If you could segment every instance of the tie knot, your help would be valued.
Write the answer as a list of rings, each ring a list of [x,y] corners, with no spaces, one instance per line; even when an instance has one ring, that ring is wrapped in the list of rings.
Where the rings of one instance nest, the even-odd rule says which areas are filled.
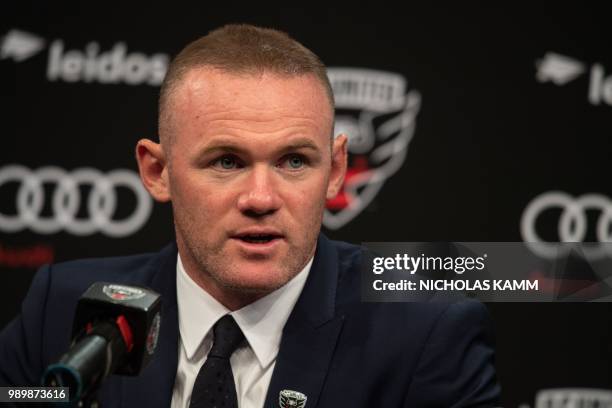
[[[213,345],[209,355],[210,357],[229,358],[243,340],[244,340],[244,336],[240,328],[232,316],[228,314],[222,317],[213,327]]]

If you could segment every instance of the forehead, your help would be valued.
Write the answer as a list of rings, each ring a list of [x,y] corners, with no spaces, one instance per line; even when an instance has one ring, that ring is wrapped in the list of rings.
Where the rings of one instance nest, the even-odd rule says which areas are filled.
[[[313,74],[295,76],[281,75],[265,71],[254,74],[238,74],[207,67],[190,70],[175,90],[171,103],[174,115],[179,121],[178,126],[184,126],[191,122],[216,121],[228,120],[249,121],[253,125],[295,120],[308,122],[324,131],[328,130],[330,135],[333,123],[333,109],[323,86]]]

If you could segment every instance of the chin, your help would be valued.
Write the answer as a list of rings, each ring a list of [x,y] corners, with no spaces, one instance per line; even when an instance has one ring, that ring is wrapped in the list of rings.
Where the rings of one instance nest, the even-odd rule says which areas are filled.
[[[239,281],[235,281],[223,282],[225,287],[239,293],[252,294],[258,294],[265,295],[274,291],[283,286],[288,280],[280,282],[276,281],[256,281],[243,280]]]
[[[223,285],[233,290],[245,293],[253,293],[266,294],[272,292],[286,284],[296,274],[290,275],[285,271],[270,271],[270,268],[260,267],[255,268],[243,267],[240,274],[225,277],[220,280]]]

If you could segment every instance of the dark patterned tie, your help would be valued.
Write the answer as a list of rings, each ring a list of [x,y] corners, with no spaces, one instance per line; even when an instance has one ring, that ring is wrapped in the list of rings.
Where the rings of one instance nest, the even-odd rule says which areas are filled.
[[[232,316],[226,314],[213,326],[213,345],[204,364],[201,368],[196,378],[191,397],[190,408],[237,408],[237,398],[235,385],[229,358],[244,339],[244,335]]]

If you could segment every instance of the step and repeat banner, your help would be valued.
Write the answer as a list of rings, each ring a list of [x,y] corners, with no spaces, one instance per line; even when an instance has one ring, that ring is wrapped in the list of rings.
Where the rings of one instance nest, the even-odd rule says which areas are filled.
[[[0,16],[0,66],[2,137],[0,152],[0,327],[16,314],[35,271],[42,264],[72,259],[156,251],[174,238],[170,206],[154,203],[140,184],[134,157],[136,141],[144,137],[156,139],[158,91],[171,57],[187,43],[224,23],[245,22],[282,29],[318,54],[327,65],[336,100],[336,131],[348,133],[350,160],[344,188],[325,208],[324,231],[333,238],[352,242],[403,241],[522,242],[541,243],[542,257],[562,257],[560,251],[547,251],[548,242],[612,242],[612,184],[609,177],[612,158],[612,38],[605,14],[592,9],[537,12],[531,9],[415,10],[353,5],[351,9],[278,9],[199,6],[134,10],[98,4],[59,10],[42,1],[28,10]],[[495,321],[498,373],[503,389],[504,407],[612,407],[612,307],[607,303],[509,303],[487,303]],[[609,259],[612,255],[604,246],[591,250],[591,260]]]

